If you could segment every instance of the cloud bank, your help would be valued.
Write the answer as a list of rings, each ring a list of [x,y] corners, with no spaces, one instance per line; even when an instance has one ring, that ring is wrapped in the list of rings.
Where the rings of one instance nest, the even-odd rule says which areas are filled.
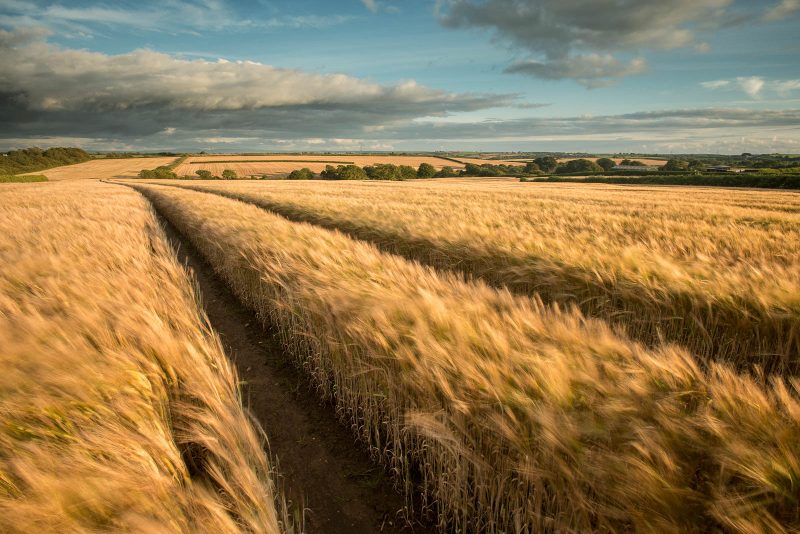
[[[761,9],[763,21],[778,20],[800,10],[800,0],[784,0],[778,5],[772,4],[766,12],[758,7],[735,5],[732,0],[439,0],[440,23],[449,28],[475,28],[492,31],[495,39],[532,54],[531,58],[511,65],[506,72],[521,73],[547,79],[574,79],[589,87],[608,85],[622,77],[638,74],[646,70],[646,64],[639,54],[646,50],[668,50],[691,47],[701,52],[708,50],[708,44],[699,40],[699,36],[727,25],[743,24],[754,17],[745,14],[755,9]]]
[[[762,77],[758,76],[751,76],[747,77],[738,77],[734,79],[727,79],[702,82],[700,84],[703,88],[711,90],[738,90],[744,92],[753,99],[761,97],[763,93],[768,92],[776,94],[782,97],[787,97],[796,91],[800,91],[800,79],[782,80],[766,80]]]
[[[503,120],[469,120],[467,113],[499,107],[519,110],[519,115],[547,113],[549,108],[533,103],[520,103],[514,95],[448,93],[408,81],[388,86],[341,74],[325,74],[278,68],[254,62],[188,60],[146,49],[113,55],[54,46],[46,41],[46,31],[28,28],[12,32],[0,31],[0,115],[0,148],[36,145],[75,144],[92,149],[125,150],[375,150],[496,149],[629,150],[661,149],[755,151],[759,147],[796,151],[800,145],[800,110],[694,109],[597,116],[524,116]],[[768,90],[792,91],[800,88],[798,80],[765,80],[755,77],[704,82],[709,90],[738,89],[756,95]],[[614,66],[614,56],[598,55],[568,73],[598,82],[591,73]],[[541,66],[531,62],[517,68],[540,70],[536,75],[558,77],[565,73],[551,63]],[[619,63],[619,69],[641,68]]]
[[[0,113],[9,118],[0,125],[0,133],[61,135],[144,136],[160,132],[166,127],[211,130],[248,128],[275,135],[313,127],[350,130],[424,117],[439,116],[512,104],[516,98],[509,95],[477,94],[453,94],[421,86],[412,81],[389,85],[381,85],[342,74],[322,74],[279,68],[253,62],[188,60],[149,50],[137,50],[126,54],[114,55],[57,47],[45,41],[41,31],[27,30],[8,32],[0,30]]]

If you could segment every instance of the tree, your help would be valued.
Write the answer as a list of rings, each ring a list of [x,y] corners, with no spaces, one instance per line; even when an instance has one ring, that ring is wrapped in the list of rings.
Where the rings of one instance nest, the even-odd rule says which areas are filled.
[[[335,168],[329,165],[326,168],[321,174],[322,179],[337,180],[367,180],[369,177],[365,171],[360,167],[350,164],[352,165],[341,165]]]
[[[436,173],[436,177],[439,178],[446,178],[458,176],[454,169],[450,166],[444,166],[440,171]]]
[[[691,170],[702,170],[705,166],[702,161],[696,159],[692,159],[688,161],[688,169]]]
[[[420,165],[416,173],[418,178],[431,178],[435,177],[437,173],[435,168],[431,164],[422,162]]]
[[[154,169],[145,169],[140,171],[138,175],[140,178],[153,179],[177,179],[177,175],[167,166],[161,166]]]
[[[550,156],[541,157],[534,159],[534,163],[539,167],[542,172],[549,173],[554,172],[558,166],[558,162],[554,157]]]
[[[607,172],[612,170],[616,165],[616,164],[612,159],[608,158],[599,158],[596,162],[603,170]]]
[[[326,165],[325,169],[320,173],[321,179],[332,180],[336,180],[340,179],[336,168],[331,165]]]
[[[400,175],[400,179],[403,180],[415,179],[419,176],[417,170],[410,166],[406,165],[400,165],[398,169]]]
[[[671,159],[660,169],[666,171],[683,171],[688,170],[690,164],[686,161],[677,159]]]
[[[576,159],[567,162],[563,165],[558,167],[556,172],[560,174],[583,173],[591,173],[602,172],[604,169],[594,162],[586,159]]]
[[[213,178],[213,176],[211,172],[207,170],[203,169],[196,171],[196,173],[195,173],[200,179],[205,180],[209,180]]]
[[[222,173],[222,179],[229,180],[233,180],[237,179],[237,173],[233,170],[229,169],[225,169]]]
[[[313,172],[308,168],[303,168],[301,169],[292,171],[287,177],[287,179],[292,180],[312,180],[315,176]]]
[[[532,174],[541,172],[541,170],[539,166],[534,162],[527,162],[524,168],[524,172],[527,173]]]

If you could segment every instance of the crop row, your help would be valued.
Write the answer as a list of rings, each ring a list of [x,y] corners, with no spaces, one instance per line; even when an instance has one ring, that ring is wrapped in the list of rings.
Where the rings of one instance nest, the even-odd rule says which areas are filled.
[[[10,185],[0,204],[0,491],[0,531],[9,533],[138,531],[143,532],[277,533],[290,527],[276,510],[276,495],[260,434],[241,407],[236,377],[196,300],[192,283],[175,258],[150,207],[140,195],[124,187],[86,182],[80,184]]]
[[[800,476],[800,410],[798,381],[773,378],[769,382],[738,374],[728,366],[711,363],[704,370],[690,353],[673,345],[648,349],[573,311],[561,311],[537,301],[424,267],[338,233],[279,217],[246,203],[174,187],[138,185],[149,200],[199,250],[240,299],[279,332],[286,349],[351,420],[361,439],[403,480],[407,492],[421,492],[424,504],[438,511],[441,523],[459,531],[619,530],[682,531],[725,529],[748,531],[786,531],[800,527],[796,482]]]
[[[760,196],[761,209],[741,207],[736,200],[718,204],[693,197],[662,200],[656,192],[610,194],[590,187],[567,190],[547,189],[526,194],[522,190],[494,192],[474,188],[408,187],[403,184],[364,188],[273,184],[193,184],[188,187],[250,202],[293,220],[312,223],[375,244],[383,250],[442,269],[463,273],[519,294],[540,296],[546,302],[579,307],[583,314],[608,321],[633,338],[653,347],[665,339],[683,346],[699,356],[705,366],[709,361],[727,361],[744,370],[757,365],[768,373],[792,374],[800,370],[800,219],[796,212],[772,211],[768,196]]]

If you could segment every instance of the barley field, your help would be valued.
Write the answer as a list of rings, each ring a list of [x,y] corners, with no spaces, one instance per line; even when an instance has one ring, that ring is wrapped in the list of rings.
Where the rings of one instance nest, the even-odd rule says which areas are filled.
[[[702,357],[675,343],[640,344],[600,318],[587,318],[574,308],[546,304],[536,295],[519,295],[443,269],[433,269],[321,225],[293,221],[249,203],[182,187],[138,183],[135,187],[196,247],[241,300],[279,334],[286,352],[316,381],[320,393],[333,400],[360,437],[400,480],[406,492],[422,495],[423,506],[435,510],[441,528],[461,532],[611,531],[674,532],[700,531],[787,532],[800,528],[796,480],[800,474],[800,384],[795,377],[743,372],[729,364]],[[659,245],[659,232],[616,219],[607,187],[590,199],[593,210],[610,209],[602,226],[612,256],[625,228],[639,241]],[[407,211],[431,209],[415,204],[414,188],[426,189],[434,203],[451,197],[428,184],[401,185]],[[792,212],[763,210],[759,225],[792,231]],[[382,191],[371,184],[341,184],[337,201],[344,205],[361,190]],[[478,191],[454,191],[467,196],[476,210],[495,206]],[[597,260],[583,233],[575,230],[571,246]],[[698,206],[695,236],[717,220]],[[391,215],[411,233],[422,217],[407,218],[400,209]],[[586,198],[591,192],[552,188],[549,196]],[[648,207],[672,231],[667,214],[659,210],[659,199],[650,198]],[[718,211],[736,210],[737,199],[719,200]],[[466,228],[477,223],[462,206],[461,224]],[[570,210],[582,225],[592,220],[577,208]],[[379,194],[370,201],[384,206],[387,199]],[[534,215],[527,212],[512,219],[514,224]],[[495,232],[501,231],[505,219],[497,218]],[[672,252],[670,264],[685,257]],[[295,190],[295,201],[307,201]]]
[[[798,532],[800,525],[800,193],[712,188],[636,187],[578,184],[526,184],[501,178],[417,180],[403,182],[80,180],[0,185],[0,361],[0,532],[350,532]],[[371,495],[388,490],[399,502],[390,512],[363,510]],[[245,361],[230,324],[257,328],[244,335],[257,347]],[[250,405],[261,389],[283,390],[280,406]],[[301,423],[331,430],[300,436],[289,427]],[[343,469],[355,453],[370,467]],[[290,367],[297,377],[281,381],[274,369]],[[315,469],[326,473],[325,483],[300,476]],[[270,436],[289,447],[274,456]],[[327,497],[305,502],[304,491]],[[300,405],[304,389],[314,406]],[[275,412],[264,426],[263,411]],[[346,434],[335,439],[332,425]]]
[[[578,307],[585,315],[607,321],[625,334],[651,347],[665,340],[683,345],[704,361],[727,361],[744,370],[757,366],[770,373],[797,374],[800,358],[800,195],[793,193],[699,189],[632,188],[583,185],[543,185],[532,188],[512,182],[452,181],[341,184],[309,182],[263,184],[256,182],[199,182],[180,186],[247,201],[296,221],[313,223],[377,245],[383,250],[445,270],[452,271],[555,304]]]
[[[0,531],[10,533],[50,532],[273,533],[290,531],[273,484],[262,435],[241,406],[236,376],[197,300],[191,280],[177,262],[148,203],[130,188],[93,182],[3,186],[0,217],[0,363]]]
[[[135,178],[142,169],[150,169],[160,166],[169,165],[175,161],[176,157],[156,157],[148,158],[97,159],[77,164],[53,168],[28,174],[42,174],[52,181],[96,179],[129,178]]]

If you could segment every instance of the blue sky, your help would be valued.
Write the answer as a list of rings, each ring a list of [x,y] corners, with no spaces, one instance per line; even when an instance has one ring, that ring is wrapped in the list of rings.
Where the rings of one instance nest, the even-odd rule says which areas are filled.
[[[170,0],[163,2],[57,2],[33,0],[0,0],[0,110],[8,118],[0,132],[0,148],[35,145],[71,144],[93,149],[257,151],[330,150],[496,150],[618,152],[800,152],[800,0],[405,0],[280,1]]]

